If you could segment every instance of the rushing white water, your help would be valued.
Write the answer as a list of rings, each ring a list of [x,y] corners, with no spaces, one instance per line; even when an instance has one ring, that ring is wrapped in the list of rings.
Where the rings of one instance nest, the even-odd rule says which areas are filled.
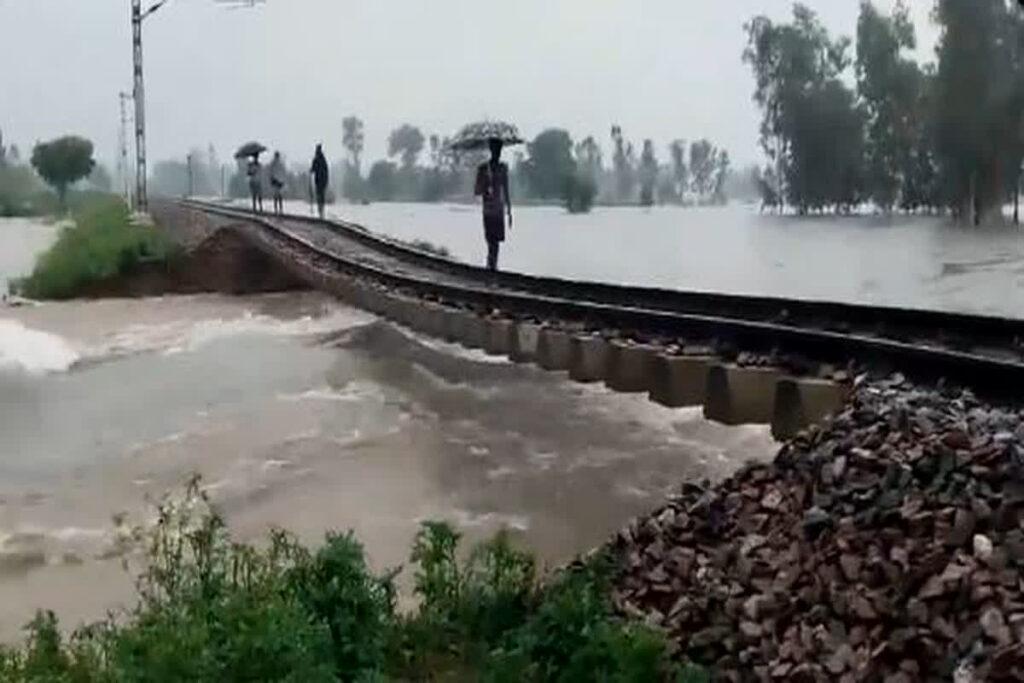
[[[56,335],[28,328],[18,321],[0,319],[0,372],[18,372],[35,373],[62,372],[68,370],[80,357],[67,341]]]

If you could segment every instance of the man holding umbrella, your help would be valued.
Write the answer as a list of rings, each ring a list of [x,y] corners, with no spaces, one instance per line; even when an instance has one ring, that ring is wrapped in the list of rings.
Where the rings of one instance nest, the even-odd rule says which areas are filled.
[[[491,158],[478,167],[475,185],[475,195],[482,197],[482,203],[484,230],[488,249],[487,266],[489,270],[496,271],[498,261],[500,245],[505,239],[505,217],[507,213],[509,230],[512,226],[512,218],[509,188],[508,167],[501,159],[503,141],[498,138],[492,138],[488,141],[491,154]]]
[[[508,167],[501,159],[502,148],[507,144],[518,144],[522,141],[515,127],[506,123],[487,121],[466,126],[456,136],[450,147],[460,151],[486,148],[490,149],[490,159],[478,167],[475,184],[474,195],[482,198],[484,234],[487,245],[487,268],[493,271],[497,270],[500,246],[505,239],[507,217],[509,230],[512,225],[512,217]]]

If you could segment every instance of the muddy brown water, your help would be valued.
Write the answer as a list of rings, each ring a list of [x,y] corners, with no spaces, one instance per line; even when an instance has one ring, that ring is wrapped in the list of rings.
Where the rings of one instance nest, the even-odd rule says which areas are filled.
[[[114,514],[145,524],[152,516],[146,501],[177,491],[196,472],[239,538],[258,541],[273,526],[286,527],[313,544],[327,531],[353,529],[364,543],[373,566],[381,570],[404,563],[420,521],[445,518],[475,541],[504,528],[551,567],[597,545],[632,517],[652,508],[683,479],[724,476],[747,458],[767,458],[775,451],[766,426],[728,428],[703,421],[698,410],[669,411],[638,397],[571,383],[564,377],[419,337],[313,292],[241,297],[210,295],[63,303],[0,309],[0,639],[13,641],[36,608],[53,608],[69,627],[132,602],[132,581],[117,559],[105,559],[115,542]]]

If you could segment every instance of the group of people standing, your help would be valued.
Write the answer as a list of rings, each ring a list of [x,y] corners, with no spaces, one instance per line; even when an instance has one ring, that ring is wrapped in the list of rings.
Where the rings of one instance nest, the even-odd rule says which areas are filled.
[[[481,197],[485,240],[487,244],[487,268],[493,271],[497,270],[500,246],[506,236],[506,228],[511,229],[512,219],[508,167],[501,159],[503,144],[502,139],[489,139],[490,159],[478,166],[474,190],[476,196]],[[323,219],[329,175],[329,167],[321,145],[318,143],[309,172],[319,217]],[[273,209],[276,214],[283,214],[283,194],[287,176],[280,152],[275,152],[268,174],[273,193]],[[258,213],[263,211],[263,171],[257,155],[253,155],[248,163],[247,172],[253,211]]]
[[[329,181],[329,167],[321,144],[317,144],[309,173],[311,180],[311,192],[314,196],[319,217],[323,218],[326,199],[326,193]],[[273,210],[276,214],[283,214],[284,190],[287,179],[287,173],[280,151],[275,152],[267,173],[272,190]],[[247,164],[246,173],[254,212],[263,212],[263,168],[258,159],[258,155],[253,155]]]

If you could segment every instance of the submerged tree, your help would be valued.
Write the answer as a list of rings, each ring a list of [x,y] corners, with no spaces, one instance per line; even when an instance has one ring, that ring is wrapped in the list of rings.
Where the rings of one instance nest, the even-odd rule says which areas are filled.
[[[391,132],[388,141],[388,155],[392,157],[399,156],[403,169],[412,169],[416,164],[420,154],[424,148],[425,142],[424,136],[420,129],[410,124],[405,124]]]
[[[343,133],[342,142],[347,154],[342,175],[341,192],[346,199],[356,201],[365,199],[366,192],[361,171],[362,155],[365,143],[364,126],[363,122],[358,116],[348,116],[342,121]]]
[[[350,116],[343,119],[343,145],[349,156],[349,161],[357,174],[361,174],[361,159],[365,141],[363,120],[356,116]]]
[[[616,195],[617,201],[621,203],[632,201],[636,181],[635,174],[634,151],[631,143],[625,140],[621,126],[616,124],[611,127],[611,136],[613,144],[613,169],[615,177]]]
[[[641,194],[640,203],[644,206],[651,206],[654,202],[654,191],[657,180],[658,172],[658,163],[655,154],[653,141],[649,139],[645,139],[643,145],[640,162],[640,176]]]
[[[534,196],[545,199],[563,198],[568,184],[576,174],[576,162],[573,157],[573,141],[566,129],[550,128],[540,133],[527,146],[528,157],[525,161],[524,169],[530,187]]]
[[[813,11],[797,3],[790,23],[778,24],[761,15],[745,25],[749,42],[742,58],[752,67],[755,78],[754,98],[763,113],[760,134],[761,144],[782,184],[781,194],[801,212],[829,207],[847,208],[859,202],[862,194],[863,114],[852,91],[843,83],[842,76],[850,64],[848,38],[832,40]]]
[[[1021,132],[1024,112],[1024,65],[1022,61],[1022,20],[1015,2],[1004,0],[937,0],[936,17],[942,29],[937,53],[939,57],[935,91],[936,147],[945,199],[956,216],[977,223],[996,212],[1017,184],[1022,158]]]
[[[864,103],[867,126],[865,191],[877,207],[888,211],[910,194],[909,184],[914,180],[915,150],[922,141],[926,113],[921,106],[925,85],[924,75],[917,63],[903,55],[916,47],[915,31],[906,6],[899,1],[891,16],[884,16],[869,2],[863,2],[857,28],[857,47],[856,68],[858,91]]]
[[[686,161],[686,152],[687,148],[685,140],[678,139],[671,142],[669,146],[672,168],[672,177],[674,184],[674,194],[677,201],[682,201],[685,192],[688,188],[689,180],[689,170]]]

